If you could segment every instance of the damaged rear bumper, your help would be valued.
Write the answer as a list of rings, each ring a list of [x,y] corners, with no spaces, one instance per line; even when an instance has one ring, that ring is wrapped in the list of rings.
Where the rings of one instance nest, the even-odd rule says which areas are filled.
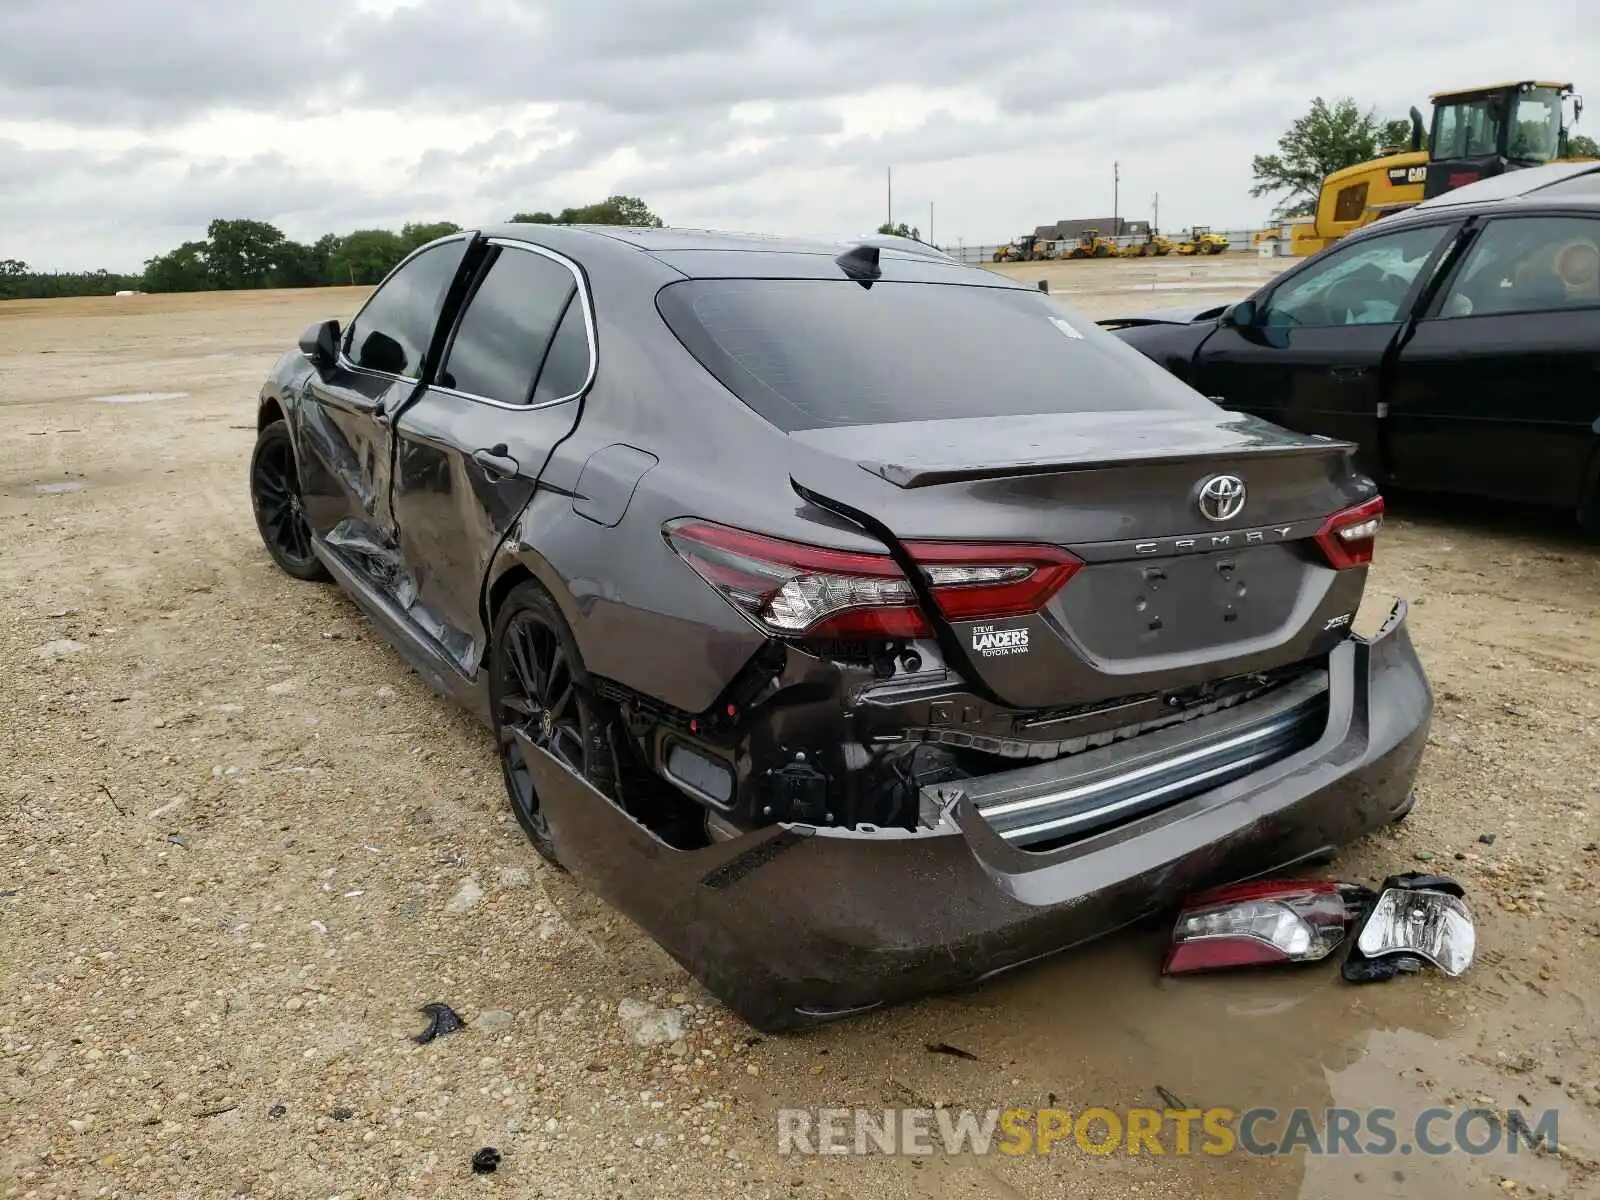
[[[979,980],[1106,934],[1164,909],[1199,888],[1269,872],[1330,852],[1405,813],[1431,719],[1432,693],[1405,627],[1406,605],[1400,601],[1375,637],[1348,639],[1328,657],[1327,724],[1313,743],[1244,776],[1040,854],[1009,843],[967,796],[958,796],[924,829],[835,829],[781,824],[691,852],[671,848],[526,739],[521,743],[560,857],[576,878],[634,920],[729,1007],[763,1031],[793,1028]]]

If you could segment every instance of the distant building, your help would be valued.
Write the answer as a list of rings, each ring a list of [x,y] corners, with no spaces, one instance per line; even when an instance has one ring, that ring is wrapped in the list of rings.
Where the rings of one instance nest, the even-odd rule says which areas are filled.
[[[1143,236],[1151,232],[1150,222],[1141,220],[1107,217],[1098,218],[1061,220],[1053,224],[1036,227],[1035,236],[1042,240],[1055,241],[1064,240],[1076,242],[1082,234],[1095,229],[1102,237]]]

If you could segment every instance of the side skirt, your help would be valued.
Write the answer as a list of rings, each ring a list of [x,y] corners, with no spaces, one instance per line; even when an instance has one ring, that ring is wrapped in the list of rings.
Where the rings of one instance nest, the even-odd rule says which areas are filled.
[[[447,652],[387,595],[372,585],[370,581],[322,538],[313,534],[313,550],[348,596],[380,626],[387,640],[435,692],[462,705],[486,725],[491,725],[486,674],[480,671],[476,677],[463,676]]]

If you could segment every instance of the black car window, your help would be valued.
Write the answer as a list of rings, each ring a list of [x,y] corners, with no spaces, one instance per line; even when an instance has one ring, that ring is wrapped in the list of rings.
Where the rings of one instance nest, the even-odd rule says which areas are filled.
[[[1277,288],[1266,301],[1264,324],[1279,327],[1320,327],[1393,322],[1399,319],[1400,309],[1417,276],[1450,227],[1444,224],[1413,228],[1365,238],[1333,252]]]
[[[1438,317],[1445,318],[1600,307],[1600,218],[1553,216],[1549,217],[1509,217],[1490,221],[1481,231],[1438,307]]]
[[[787,431],[842,425],[1085,411],[1189,409],[1209,403],[1136,350],[1032,290],[1004,287],[879,281],[868,289],[844,279],[700,279],[671,284],[657,293],[660,313],[685,346],[721,383],[766,420]]]
[[[590,371],[591,357],[582,298],[575,295],[569,302],[547,354],[533,393],[533,404],[543,404],[573,396],[583,389]]]
[[[448,290],[465,252],[468,241],[462,238],[426,249],[406,262],[380,286],[351,324],[345,344],[347,356],[359,366],[406,378],[418,378]]]
[[[500,251],[469,302],[449,348],[438,381],[443,386],[510,405],[526,405],[563,311],[577,290],[573,272],[563,264],[536,252],[506,247]]]

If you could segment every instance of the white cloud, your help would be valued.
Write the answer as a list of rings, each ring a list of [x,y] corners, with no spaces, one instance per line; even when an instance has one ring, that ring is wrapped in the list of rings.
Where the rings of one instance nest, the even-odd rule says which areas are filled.
[[[1579,25],[1571,0],[1525,0],[1514,12],[1485,0],[1351,0],[1333,11],[1266,0],[1096,0],[1056,14],[1019,0],[583,0],[346,0],[241,0],[207,9],[204,23],[181,0],[6,0],[0,19],[0,254],[47,267],[137,268],[144,258],[202,233],[212,215],[269,219],[297,238],[410,219],[500,220],[514,211],[586,203],[617,189],[639,194],[670,222],[791,232],[861,233],[884,219],[884,167],[894,166],[896,217],[924,227],[931,202],[937,238],[993,243],[1057,218],[1110,212],[1112,160],[1121,163],[1121,211],[1143,217],[1159,191],[1163,226],[1245,226],[1265,219],[1268,204],[1248,198],[1249,164],[1315,96],[1351,96],[1395,117],[1445,87],[1527,76],[1567,78],[1600,56],[1600,32]]]

